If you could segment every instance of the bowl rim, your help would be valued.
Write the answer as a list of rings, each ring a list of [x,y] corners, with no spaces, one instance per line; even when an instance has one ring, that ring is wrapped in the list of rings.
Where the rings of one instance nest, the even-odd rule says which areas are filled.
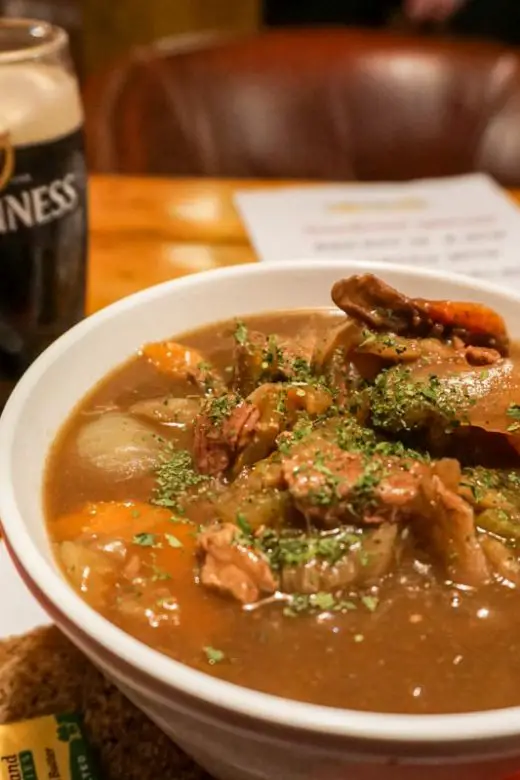
[[[18,508],[11,475],[11,451],[17,426],[31,397],[38,393],[38,381],[57,357],[71,350],[89,332],[116,318],[122,312],[144,303],[215,281],[217,276],[223,280],[240,276],[249,281],[260,275],[287,275],[288,267],[301,272],[315,270],[317,265],[340,271],[384,273],[390,271],[407,274],[421,280],[435,279],[476,292],[491,293],[520,304],[520,294],[490,283],[453,273],[384,262],[341,260],[311,260],[303,259],[277,263],[253,263],[202,272],[158,284],[121,299],[86,318],[59,338],[35,360],[15,387],[0,419],[0,514],[7,540],[18,562],[38,588],[61,613],[105,650],[157,681],[194,699],[251,719],[316,734],[398,744],[459,743],[503,739],[520,734],[520,706],[478,712],[431,715],[411,715],[362,711],[329,707],[278,697],[221,680],[176,661],[140,642],[102,617],[76,594],[56,568],[42,556],[30,535]]]

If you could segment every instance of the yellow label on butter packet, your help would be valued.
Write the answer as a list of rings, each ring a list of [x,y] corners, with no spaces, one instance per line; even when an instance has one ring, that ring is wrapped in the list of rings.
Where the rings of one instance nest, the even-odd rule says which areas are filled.
[[[101,780],[96,772],[90,750],[83,733],[80,718],[73,714],[48,716],[0,726],[0,780]]]

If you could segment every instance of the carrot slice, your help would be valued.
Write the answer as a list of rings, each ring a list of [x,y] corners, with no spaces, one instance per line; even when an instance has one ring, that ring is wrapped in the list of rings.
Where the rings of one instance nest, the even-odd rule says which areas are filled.
[[[460,328],[476,334],[491,335],[500,340],[507,338],[507,332],[504,320],[497,312],[482,304],[472,302],[440,301],[429,301],[420,299],[420,303],[424,310],[431,316],[433,320],[455,328]]]
[[[163,373],[170,374],[175,376],[184,375],[188,372],[195,373],[202,362],[204,362],[202,356],[196,351],[176,342],[171,341],[147,343],[142,349],[142,353],[146,359],[154,365],[157,369]]]
[[[49,529],[53,540],[57,542],[76,539],[80,536],[86,534],[106,534],[129,540],[137,533],[145,532],[161,523],[168,523],[171,527],[172,512],[165,508],[138,501],[119,502],[114,500],[106,502],[89,502],[80,510],[60,517],[49,522]]]

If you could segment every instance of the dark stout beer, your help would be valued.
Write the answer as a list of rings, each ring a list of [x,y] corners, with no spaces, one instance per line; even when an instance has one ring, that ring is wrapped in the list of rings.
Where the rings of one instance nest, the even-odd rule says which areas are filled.
[[[60,29],[40,22],[21,20],[2,20],[0,24],[0,405],[4,404],[14,384],[33,359],[53,340],[81,318],[84,313],[87,229],[86,206],[86,174],[82,132],[83,116],[76,79],[71,69],[66,34]]]

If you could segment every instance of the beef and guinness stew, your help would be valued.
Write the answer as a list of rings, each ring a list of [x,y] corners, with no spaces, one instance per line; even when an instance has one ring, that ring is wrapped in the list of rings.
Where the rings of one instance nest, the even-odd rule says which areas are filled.
[[[145,344],[136,356],[105,379],[76,410],[55,443],[48,462],[45,495],[49,531],[62,571],[88,604],[125,631],[175,659],[226,680],[266,692],[318,704],[384,712],[437,713],[472,711],[520,704],[520,362],[500,314],[478,304],[408,298],[370,274],[339,280],[332,289],[333,309],[271,313],[213,325],[164,342]]]

